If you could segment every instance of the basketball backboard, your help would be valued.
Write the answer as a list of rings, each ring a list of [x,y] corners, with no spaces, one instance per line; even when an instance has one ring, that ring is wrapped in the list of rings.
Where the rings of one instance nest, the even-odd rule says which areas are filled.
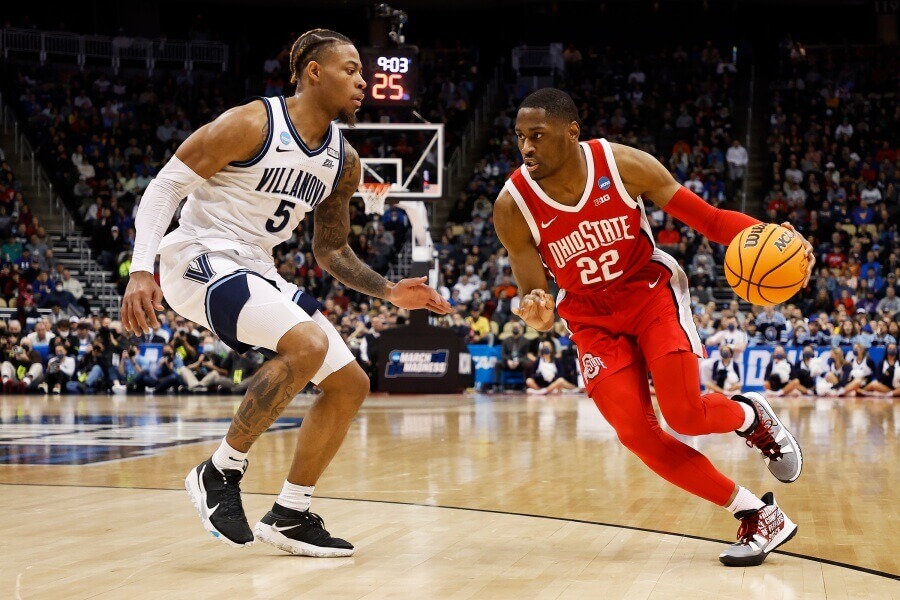
[[[362,170],[362,182],[394,183],[390,193],[391,198],[399,200],[416,200],[441,198],[443,192],[444,164],[444,124],[406,123],[359,123],[354,126],[340,125],[344,136],[360,155]]]

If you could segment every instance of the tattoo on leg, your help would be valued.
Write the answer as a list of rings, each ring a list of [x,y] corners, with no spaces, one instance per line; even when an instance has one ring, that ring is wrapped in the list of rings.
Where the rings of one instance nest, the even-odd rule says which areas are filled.
[[[242,403],[232,420],[227,436],[233,442],[231,446],[247,449],[280,415],[294,397],[294,371],[289,362],[279,358],[270,361],[260,369],[253,379]]]

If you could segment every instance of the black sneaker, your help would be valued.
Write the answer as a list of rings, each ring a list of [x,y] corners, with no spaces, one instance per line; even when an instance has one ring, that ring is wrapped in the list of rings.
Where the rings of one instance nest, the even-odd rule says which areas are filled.
[[[258,539],[291,554],[316,557],[345,557],[352,556],[354,551],[353,545],[342,539],[332,537],[324,527],[322,518],[308,510],[302,512],[285,508],[276,503],[273,507],[255,526],[253,532]]]
[[[198,513],[205,528],[216,538],[231,546],[244,547],[252,545],[254,537],[248,523],[242,506],[239,484],[248,463],[244,460],[244,471],[238,470],[219,471],[210,458],[190,471],[185,480],[185,487]]]

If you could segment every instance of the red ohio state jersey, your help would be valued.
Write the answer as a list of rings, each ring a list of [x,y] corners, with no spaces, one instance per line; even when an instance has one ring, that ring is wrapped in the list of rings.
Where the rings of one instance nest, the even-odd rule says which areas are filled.
[[[626,279],[648,263],[656,247],[641,198],[631,199],[620,177],[609,142],[601,138],[578,144],[587,157],[587,185],[577,206],[566,206],[550,198],[530,176],[524,165],[510,176],[505,185],[525,218],[543,261],[561,290],[578,294],[596,293]]]

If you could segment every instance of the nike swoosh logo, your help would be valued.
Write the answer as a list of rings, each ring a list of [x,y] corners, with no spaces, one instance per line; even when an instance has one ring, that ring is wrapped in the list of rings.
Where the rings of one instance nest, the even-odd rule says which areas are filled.
[[[661,273],[657,278],[657,280],[651,284],[649,284],[649,288],[652,289],[656,287],[656,286],[659,282],[661,278]]]
[[[276,147],[276,152],[288,152],[293,151],[296,149],[294,148],[288,148]]]
[[[541,228],[545,228],[552,224],[558,217],[558,216],[553,218],[547,222],[546,223],[542,221],[541,224]]]
[[[203,482],[203,475],[207,466],[204,464],[199,474],[198,479],[198,483],[200,488],[201,494],[204,498],[206,495],[206,491]],[[206,517],[207,519],[212,516],[214,512],[219,508],[219,504],[211,508],[209,507],[204,499],[201,503],[206,511]]]
[[[277,524],[273,524],[272,527],[276,531],[280,532],[298,527],[301,525],[299,524],[291,526],[281,527],[277,526]]]

